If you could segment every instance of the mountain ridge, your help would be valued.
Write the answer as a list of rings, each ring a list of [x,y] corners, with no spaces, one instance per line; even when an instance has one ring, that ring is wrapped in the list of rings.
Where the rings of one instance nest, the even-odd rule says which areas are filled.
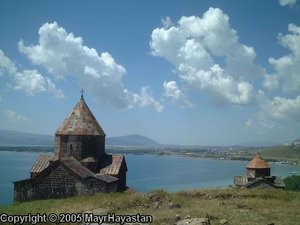
[[[0,146],[8,147],[13,146],[54,146],[54,136],[52,135],[36,134],[25,132],[11,130],[7,130],[1,129],[0,132]],[[106,138],[106,145],[127,146],[156,146],[161,144],[149,138],[141,135],[133,134],[132,135],[128,135],[113,137]]]
[[[0,129],[0,146],[28,146],[33,145],[31,146],[39,145],[43,146],[44,145],[54,145],[54,136],[41,134],[35,134],[27,132],[24,132],[12,130],[6,130],[2,129],[1,131]]]
[[[155,146],[160,145],[160,144],[152,139],[145,136],[134,134],[130,135],[127,135],[114,137],[110,137],[106,139],[106,144],[108,145],[112,145],[129,146]]]
[[[18,146],[54,146],[54,135],[37,134],[26,132],[12,130],[0,129],[0,146],[13,146],[11,147]],[[174,146],[167,144],[161,144],[152,139],[148,137],[136,134],[132,134],[128,135],[119,136],[111,137],[106,137],[106,145],[113,146],[135,146],[139,147],[143,146],[147,147],[164,146]],[[237,144],[231,146],[250,147],[267,147],[280,146],[285,144],[274,141],[258,141],[256,142],[245,142]],[[190,147],[195,145],[173,145],[176,146],[188,146]],[[289,143],[295,142],[300,140],[300,139],[295,139]],[[231,147],[229,146],[217,146],[220,147]],[[202,147],[210,147],[206,146],[196,145]]]

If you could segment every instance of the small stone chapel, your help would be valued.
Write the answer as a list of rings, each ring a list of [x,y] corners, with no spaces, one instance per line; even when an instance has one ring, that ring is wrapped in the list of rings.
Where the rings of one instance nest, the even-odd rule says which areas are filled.
[[[14,182],[14,201],[29,201],[38,199],[61,198],[76,196],[83,196],[106,192],[126,190],[126,179],[127,167],[124,155],[113,155],[105,153],[105,137],[106,135],[84,100],[82,93],[79,101],[71,112],[55,133],[55,153],[51,155],[42,155],[37,159],[30,172],[31,178]]]
[[[261,157],[260,153],[257,153],[255,157],[248,163],[246,168],[247,172],[246,176],[235,176],[234,178],[234,182],[237,187],[256,188],[278,188],[282,189],[286,187],[285,186],[283,179],[279,176],[271,176],[271,169],[268,163]]]

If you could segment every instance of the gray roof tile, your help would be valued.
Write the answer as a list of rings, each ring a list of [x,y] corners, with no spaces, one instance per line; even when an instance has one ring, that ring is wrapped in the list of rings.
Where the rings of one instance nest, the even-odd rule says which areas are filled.
[[[82,97],[76,105],[72,111],[61,125],[56,132],[56,135],[96,135],[105,136],[105,134],[103,130],[95,118],[93,114]]]
[[[38,159],[37,159],[30,172],[33,173],[39,173],[49,166],[49,160],[53,159],[54,155],[53,154],[51,155],[40,155]]]
[[[101,168],[99,172],[101,173],[115,176],[119,174],[122,164],[123,163],[125,163],[125,167],[126,165],[125,159],[123,155],[107,155],[105,159],[103,161],[101,165]],[[126,169],[127,171],[127,166]]]

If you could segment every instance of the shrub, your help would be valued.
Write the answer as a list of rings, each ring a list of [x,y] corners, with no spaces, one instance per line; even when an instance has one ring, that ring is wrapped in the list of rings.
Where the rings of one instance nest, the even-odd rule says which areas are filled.
[[[285,184],[286,186],[286,190],[299,191],[300,191],[300,176],[292,175],[294,176],[289,176],[284,179]]]

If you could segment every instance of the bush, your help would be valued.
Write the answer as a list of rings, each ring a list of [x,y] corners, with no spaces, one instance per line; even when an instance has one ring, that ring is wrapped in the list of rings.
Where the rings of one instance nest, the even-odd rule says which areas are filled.
[[[294,176],[289,176],[284,179],[285,184],[286,186],[286,190],[299,191],[300,191],[300,176],[292,175]]]

